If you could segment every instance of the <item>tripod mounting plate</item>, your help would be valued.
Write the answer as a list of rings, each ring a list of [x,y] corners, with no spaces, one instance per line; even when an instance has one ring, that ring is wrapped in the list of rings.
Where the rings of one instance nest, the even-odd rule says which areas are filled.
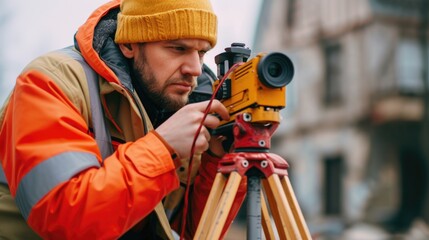
[[[229,153],[225,155],[219,163],[218,167],[218,171],[225,174],[234,171],[238,172],[243,177],[250,169],[255,168],[259,169],[263,174],[267,178],[273,174],[277,174],[280,176],[287,176],[287,170],[289,166],[287,162],[284,159],[277,155],[272,153],[252,152],[239,152],[235,153]]]

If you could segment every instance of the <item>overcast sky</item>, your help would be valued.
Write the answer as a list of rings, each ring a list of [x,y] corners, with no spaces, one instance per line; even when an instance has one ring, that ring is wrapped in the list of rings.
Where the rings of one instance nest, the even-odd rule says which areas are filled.
[[[0,1],[1,7],[0,14],[7,13],[6,17],[0,24],[3,33],[0,42],[3,51],[0,62],[5,64],[1,75],[0,90],[0,103],[2,103],[14,85],[16,77],[25,65],[34,58],[43,53],[73,44],[73,35],[78,27],[82,24],[96,7],[106,2],[106,0],[76,0],[72,1],[54,0],[39,0],[35,1],[21,0],[12,1]],[[214,56],[220,53],[233,42],[242,42],[251,47],[260,7],[262,0],[211,0],[214,10],[218,16],[219,27],[218,32],[218,45],[206,56],[206,62],[215,72]]]

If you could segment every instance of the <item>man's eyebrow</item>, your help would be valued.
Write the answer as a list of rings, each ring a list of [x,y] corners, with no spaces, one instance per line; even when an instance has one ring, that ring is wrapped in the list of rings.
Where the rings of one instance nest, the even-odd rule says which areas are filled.
[[[179,39],[175,40],[170,40],[166,42],[170,44],[174,44],[181,45],[179,46],[189,49],[195,48],[191,45],[193,44],[188,44],[186,41]],[[206,47],[203,47],[202,51],[208,51],[212,49],[212,47],[209,43]]]

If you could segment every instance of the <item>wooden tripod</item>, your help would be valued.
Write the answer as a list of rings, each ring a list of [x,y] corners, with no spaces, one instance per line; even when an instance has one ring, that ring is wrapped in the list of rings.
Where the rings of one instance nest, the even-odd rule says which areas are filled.
[[[237,115],[233,128],[234,142],[234,152],[226,154],[219,163],[218,171],[196,232],[194,239],[219,239],[243,177],[247,175],[247,239],[261,239],[261,225],[267,239],[276,239],[276,229],[279,239],[312,239],[287,175],[288,163],[278,155],[269,153],[271,135],[277,127],[278,123],[266,125],[247,122],[243,119],[250,119],[245,114]],[[277,229],[271,225],[270,211]],[[263,187],[261,192],[261,182]]]

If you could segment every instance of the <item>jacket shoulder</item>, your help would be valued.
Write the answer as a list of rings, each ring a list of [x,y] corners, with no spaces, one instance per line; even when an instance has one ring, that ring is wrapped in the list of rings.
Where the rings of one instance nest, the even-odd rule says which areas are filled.
[[[89,93],[86,74],[81,63],[62,50],[57,50],[38,57],[27,65],[20,75],[29,77],[36,72],[42,75],[44,77],[32,83],[36,85],[38,81],[52,83],[58,86],[61,90],[69,99],[81,113],[86,122],[89,123],[89,112],[90,102]]]

